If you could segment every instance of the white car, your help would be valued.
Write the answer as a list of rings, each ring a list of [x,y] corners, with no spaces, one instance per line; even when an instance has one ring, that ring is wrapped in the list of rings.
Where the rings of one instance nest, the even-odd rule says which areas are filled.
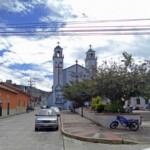
[[[60,109],[59,108],[55,106],[51,106],[50,109],[54,110],[56,112],[57,116],[60,116]]]
[[[41,109],[41,111],[35,116],[37,116],[35,120],[35,131],[37,131],[41,129],[50,129],[50,128],[58,130],[58,119],[57,115],[55,111],[51,109]]]

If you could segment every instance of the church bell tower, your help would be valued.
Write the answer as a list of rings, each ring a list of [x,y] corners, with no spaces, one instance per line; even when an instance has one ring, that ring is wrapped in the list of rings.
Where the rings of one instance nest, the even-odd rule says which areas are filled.
[[[56,105],[61,105],[63,102],[62,90],[63,80],[63,58],[64,60],[63,51],[63,47],[62,49],[59,45],[59,41],[58,44],[54,49],[53,62],[53,104]]]
[[[91,47],[92,47],[90,44],[90,48],[86,53],[85,66],[85,67],[90,70],[92,71],[92,70],[97,68],[97,57],[95,55],[95,51],[93,51]]]

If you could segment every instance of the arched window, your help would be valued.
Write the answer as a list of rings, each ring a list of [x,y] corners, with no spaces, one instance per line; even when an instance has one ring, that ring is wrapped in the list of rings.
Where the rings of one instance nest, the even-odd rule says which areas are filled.
[[[60,51],[57,52],[57,57],[60,57]]]

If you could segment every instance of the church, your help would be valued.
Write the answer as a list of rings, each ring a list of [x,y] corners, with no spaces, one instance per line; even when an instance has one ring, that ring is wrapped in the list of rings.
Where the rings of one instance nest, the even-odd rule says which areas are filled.
[[[69,68],[64,68],[64,60],[63,49],[60,45],[59,47],[59,41],[58,44],[54,49],[53,62],[53,82],[52,91],[47,100],[47,106],[58,106],[62,108],[63,109],[68,109],[70,104],[70,102],[69,101],[64,99],[62,91],[62,88],[65,84],[70,82],[71,81],[75,81],[73,82],[79,81],[79,82],[83,80],[84,79],[88,79],[92,78],[94,67],[96,70],[97,66],[97,57],[95,56],[95,52],[93,49],[92,51],[91,44],[89,50],[88,49],[85,55],[85,66],[79,65],[77,60],[76,60],[74,65],[67,67]]]

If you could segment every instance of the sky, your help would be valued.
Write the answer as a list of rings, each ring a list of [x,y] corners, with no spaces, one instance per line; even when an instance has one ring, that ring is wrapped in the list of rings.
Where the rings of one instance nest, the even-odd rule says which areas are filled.
[[[89,1],[81,0],[0,0],[0,81],[12,80],[13,83],[25,85],[29,85],[30,81],[32,81],[32,85],[44,91],[51,91],[53,80],[53,59],[54,49],[58,44],[63,48],[64,60],[64,69],[74,64],[77,59],[79,64],[84,66],[85,54],[89,49],[89,45],[92,45],[92,48],[96,53],[98,65],[102,63],[105,60],[114,60],[114,61],[123,59],[122,53],[125,51],[132,55],[135,60],[141,60],[150,59],[150,17],[149,0],[87,0]]]

